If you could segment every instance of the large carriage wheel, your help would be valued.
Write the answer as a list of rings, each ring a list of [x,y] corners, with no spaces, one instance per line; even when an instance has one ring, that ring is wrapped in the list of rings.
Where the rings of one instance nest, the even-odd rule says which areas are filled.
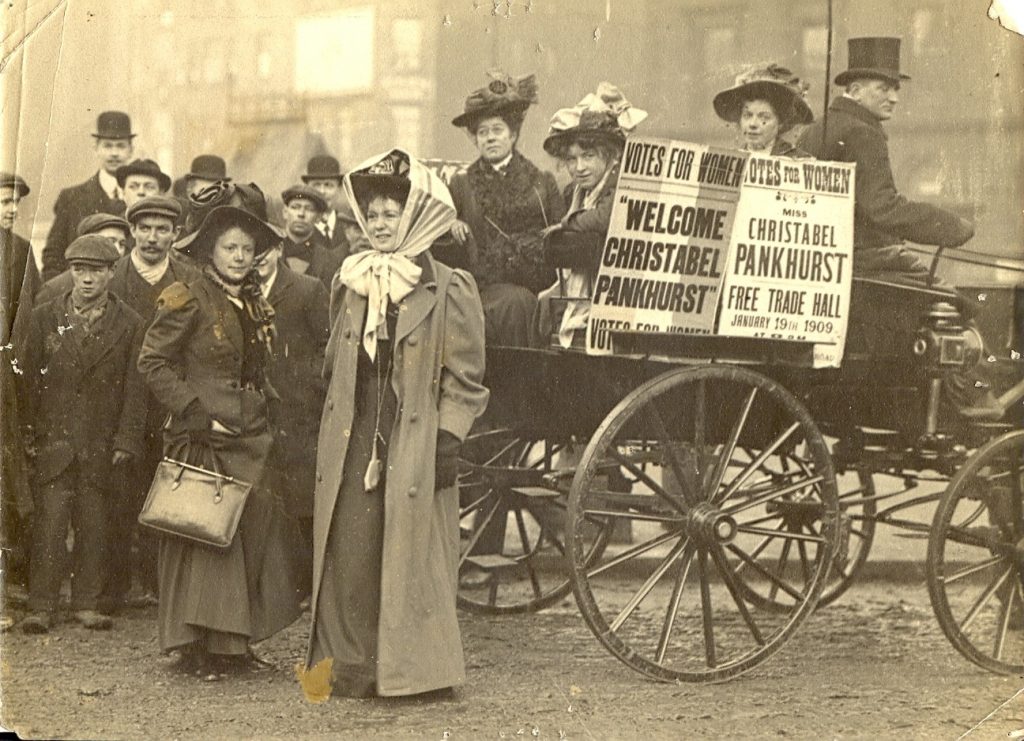
[[[777,383],[754,371],[726,366],[673,370],[649,381],[625,397],[606,418],[590,442],[573,481],[569,507],[574,592],[586,622],[597,637],[617,658],[645,675],[663,681],[721,681],[748,670],[776,652],[813,609],[826,582],[835,547],[839,515],[835,478],[829,452],[818,428],[798,400]],[[585,540],[576,541],[577,526],[599,518],[629,523],[636,542],[624,547],[610,547],[597,557],[585,558]],[[766,526],[784,501],[814,502],[817,520],[811,532]],[[777,575],[771,565],[795,549],[802,567],[793,574]],[[774,455],[794,464],[779,476],[763,476],[764,466]],[[629,492],[614,491],[602,483],[617,474],[635,482]],[[752,452],[752,459],[742,465],[740,450]],[[776,593],[784,596],[766,600],[751,597]]]
[[[971,457],[951,481],[938,506],[930,535],[926,568],[929,593],[934,611],[944,633],[956,649],[969,660],[993,672],[1017,675],[1024,673],[1024,515],[1022,511],[1022,491],[1024,487],[1024,431],[1006,434],[986,444]]]
[[[523,438],[509,429],[495,429],[471,434],[464,443],[458,483],[460,494],[460,546],[458,606],[469,611],[493,614],[529,613],[548,607],[568,595],[571,589],[566,558],[567,483],[572,474],[552,477],[552,462],[573,462],[573,455],[563,447]],[[611,528],[603,523],[589,522],[584,529],[589,551],[597,554],[606,544]]]

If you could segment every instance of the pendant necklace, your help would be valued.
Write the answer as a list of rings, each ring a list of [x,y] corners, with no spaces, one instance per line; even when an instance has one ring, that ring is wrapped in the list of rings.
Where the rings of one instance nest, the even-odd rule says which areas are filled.
[[[364,477],[364,488],[367,493],[375,492],[379,484],[381,476],[382,464],[378,454],[378,444],[387,445],[380,432],[381,414],[392,372],[394,352],[388,353],[387,369],[382,378],[382,362],[380,362],[380,342],[378,346],[376,369],[377,379],[377,399],[371,458]]]

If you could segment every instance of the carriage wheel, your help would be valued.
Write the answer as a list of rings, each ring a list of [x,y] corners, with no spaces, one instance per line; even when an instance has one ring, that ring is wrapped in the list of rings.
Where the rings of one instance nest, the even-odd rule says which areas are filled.
[[[958,472],[941,498],[931,529],[926,567],[929,593],[935,614],[946,637],[961,654],[973,662],[993,672],[1016,675],[1024,673],[1024,515],[1022,511],[1022,492],[1024,488],[1024,435],[1023,431],[1003,435],[980,448]]]
[[[838,480],[840,513],[839,527],[837,531],[837,550],[826,585],[818,601],[818,608],[831,604],[846,592],[867,560],[875,533],[877,506],[872,498],[876,492],[872,473],[865,468],[859,467],[854,471],[849,472],[844,476],[857,477],[852,481]]]
[[[776,382],[750,370],[722,365],[670,371],[648,382],[625,397],[606,418],[590,442],[573,481],[569,503],[574,595],[593,634],[619,659],[644,675],[663,681],[721,681],[748,670],[776,652],[813,609],[826,582],[835,549],[839,514],[835,478],[828,449],[816,425],[800,402]],[[630,524],[636,541],[625,547],[608,548],[596,558],[583,559],[585,541],[576,541],[576,526],[600,518]],[[778,529],[765,524],[776,518],[774,509],[791,500],[817,507],[814,531]],[[797,573],[778,576],[770,566],[792,551],[801,554]],[[615,469],[635,482],[629,492],[613,491],[603,484]],[[794,464],[776,476],[764,476],[764,466],[774,455]],[[751,598],[753,594],[780,595],[768,600]],[[742,449],[751,452],[753,458],[742,464]]]
[[[557,489],[545,475],[551,472],[552,461],[563,464],[574,462],[573,454],[561,446],[552,446],[545,452],[543,442],[524,439],[506,428],[471,434],[463,444],[461,473],[458,479],[460,494],[460,545],[458,606],[468,611],[492,614],[529,613],[550,606],[569,594],[571,587],[567,574],[566,548],[567,492]],[[592,521],[586,529],[590,551],[599,552],[606,543],[611,529]]]

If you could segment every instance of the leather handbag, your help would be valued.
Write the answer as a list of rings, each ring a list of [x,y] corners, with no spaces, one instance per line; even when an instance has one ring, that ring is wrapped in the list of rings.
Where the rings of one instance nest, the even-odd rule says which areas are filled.
[[[232,543],[249,494],[252,488],[252,484],[224,475],[218,470],[213,471],[165,457],[158,467],[138,519],[140,524],[166,534],[187,539],[201,544],[220,549],[227,549]]]

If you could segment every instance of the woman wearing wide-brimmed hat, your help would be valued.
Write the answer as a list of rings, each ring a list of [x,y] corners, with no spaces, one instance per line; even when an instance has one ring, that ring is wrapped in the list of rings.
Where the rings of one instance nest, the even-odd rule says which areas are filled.
[[[537,101],[537,85],[533,74],[516,78],[499,71],[490,71],[491,82],[467,96],[463,113],[452,120],[453,125],[465,129],[480,155],[464,172],[454,175],[449,186],[459,219],[451,230],[456,241],[467,246],[470,269],[479,286],[486,319],[487,344],[522,347],[536,343],[531,333],[537,293],[551,285],[555,272],[544,262],[541,231],[561,219],[565,208],[553,174],[541,170],[519,152],[517,145],[526,110]]]
[[[256,215],[231,205],[213,208],[185,249],[201,271],[195,278],[172,284],[159,297],[156,315],[145,336],[138,363],[155,397],[171,414],[165,430],[165,456],[191,462],[253,484],[234,542],[223,552],[171,536],[162,537],[158,556],[160,648],[180,651],[179,667],[214,680],[223,672],[259,666],[248,646],[277,632],[295,620],[299,613],[292,566],[287,562],[289,525],[273,496],[262,483],[272,438],[268,422],[268,397],[275,396],[263,372],[273,332],[273,310],[262,295],[253,263],[281,239],[278,233]]]
[[[346,696],[409,695],[447,688],[463,682],[465,672],[456,608],[459,537],[458,491],[454,485],[459,445],[487,404],[488,392],[482,385],[484,366],[484,318],[475,283],[470,273],[449,268],[430,257],[429,248],[451,229],[456,213],[446,187],[426,166],[398,149],[370,159],[345,176],[343,188],[371,248],[346,257],[339,275],[346,289],[333,325],[325,363],[330,379],[319,435],[314,514],[313,616],[306,666],[330,660],[332,693]]]
[[[796,126],[813,122],[813,114],[805,99],[807,85],[788,69],[773,63],[750,65],[735,78],[734,85],[716,95],[713,102],[716,114],[725,121],[736,124],[740,148],[761,153],[798,158],[811,157],[781,136]]]
[[[589,313],[589,302],[611,216],[613,197],[618,178],[619,164],[627,135],[648,116],[646,111],[633,107],[621,92],[610,83],[601,82],[595,93],[588,94],[577,105],[557,111],[550,122],[549,133],[543,144],[545,151],[562,162],[572,179],[564,192],[567,213],[559,222],[546,230],[548,260],[559,267],[557,282],[540,295],[537,318],[538,333],[545,345],[551,332],[557,332],[557,343],[564,347],[571,347],[580,330],[585,329]],[[555,310],[552,298],[568,298],[560,318],[551,314]]]

